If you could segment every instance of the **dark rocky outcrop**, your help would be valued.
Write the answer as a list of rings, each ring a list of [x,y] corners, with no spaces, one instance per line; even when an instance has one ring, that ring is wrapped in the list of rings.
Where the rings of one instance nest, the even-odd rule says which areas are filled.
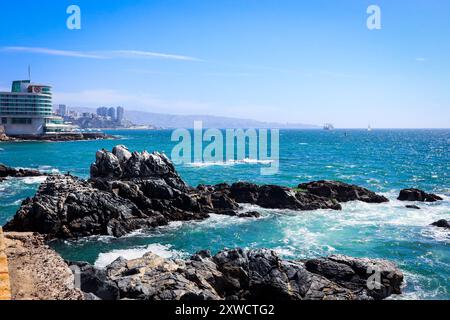
[[[33,231],[46,234],[48,238],[75,238],[96,235],[110,235],[118,237],[137,229],[154,227],[164,225],[171,221],[198,220],[208,218],[210,213],[225,213],[238,209],[238,204],[225,195],[218,193],[199,193],[185,184],[176,172],[172,164],[164,155],[157,153],[129,153],[125,147],[115,147],[113,152],[99,151],[91,170],[91,180],[87,181],[68,175],[52,175],[42,184],[34,197],[24,201],[12,221],[6,224],[5,230],[24,231]]]
[[[187,185],[177,173],[172,163],[163,153],[131,152],[124,146],[117,146],[110,152],[103,150],[97,151],[95,163],[91,164],[91,178],[87,181],[68,175],[52,175],[42,184],[34,197],[25,200],[13,219],[5,226],[5,230],[18,231],[32,231],[46,234],[48,238],[74,238],[95,235],[110,235],[118,237],[137,229],[154,227],[164,225],[171,221],[205,220],[212,213],[241,217],[259,217],[259,212],[242,212],[239,203],[247,203],[273,209],[309,210],[324,209],[341,210],[340,202],[359,200],[369,202],[380,202],[388,200],[364,188],[331,181],[322,181],[302,184],[300,190],[274,185],[258,185],[246,182],[240,182],[229,185],[224,183],[213,186],[203,185],[193,188]]]
[[[132,202],[118,196],[114,193],[104,191],[93,188],[89,182],[70,176],[58,176],[49,176],[46,181],[42,184],[34,197],[30,199],[26,199],[12,220],[5,225],[4,230],[27,232],[31,231],[46,234],[48,238],[66,238],[81,237],[93,235],[108,235],[121,236],[136,229],[161,225],[168,222],[160,214],[152,212],[143,212]]]
[[[240,213],[239,212],[238,217],[245,218],[258,218],[262,215],[258,212],[256,211],[248,211],[246,212]]]
[[[413,209],[420,210],[420,207],[419,207],[415,205],[406,205],[405,207],[409,209]]]
[[[329,257],[309,260],[305,262],[306,269],[311,272],[322,275],[328,279],[352,290],[357,290],[365,287],[369,296],[375,299],[382,299],[392,294],[401,294],[401,286],[403,279],[403,274],[397,269],[393,263],[385,260],[361,258],[353,258],[341,255],[333,255]]]
[[[157,152],[149,153],[147,151],[131,153],[125,146],[115,146],[111,152],[104,150],[97,151],[95,163],[91,165],[91,179],[95,181],[106,181],[125,180],[140,179],[153,180],[162,179],[168,185],[173,188],[183,191],[187,191],[187,186],[176,171],[171,161],[163,154]]]
[[[18,178],[29,177],[43,176],[47,174],[41,173],[40,171],[32,169],[23,169],[19,168],[19,169],[9,167],[3,164],[0,164],[0,181],[1,181],[5,178],[10,177],[14,177]]]
[[[336,200],[319,196],[309,193],[299,192],[295,189],[274,185],[258,185],[246,182],[238,182],[231,185],[225,184],[221,184],[214,186],[199,186],[198,189],[202,191],[219,192],[226,195],[238,203],[245,203],[258,205],[264,208],[277,209],[306,210],[327,209],[340,210],[341,206]]]
[[[47,135],[19,135],[7,136],[4,132],[2,133],[0,128],[0,142],[4,141],[7,142],[16,142],[31,141],[54,142],[79,141],[88,140],[113,140],[118,139],[117,137],[100,132],[88,132],[68,134],[63,134],[55,135],[51,134]]]
[[[344,202],[353,201],[357,200],[369,203],[381,203],[390,201],[386,197],[379,195],[365,188],[360,187],[355,185],[352,185],[337,181],[328,181],[322,180],[312,182],[299,184],[298,187],[300,190],[304,190],[312,194],[323,197],[337,200],[339,202]]]
[[[431,224],[434,226],[448,229],[450,229],[450,221],[443,219],[437,221]]]
[[[393,264],[384,260],[360,259],[337,255],[325,258],[302,261],[289,261],[280,259],[274,251],[263,249],[248,250],[235,249],[222,251],[212,257],[209,251],[200,251],[187,260],[170,260],[162,258],[152,253],[148,253],[141,258],[132,260],[119,258],[104,269],[98,269],[83,263],[76,263],[81,269],[81,289],[85,292],[104,299],[184,300],[255,300],[259,299],[286,300],[317,300],[330,299],[363,300],[383,299],[393,294],[400,294],[404,274]]]
[[[397,199],[401,201],[412,201],[429,202],[433,202],[441,200],[443,200],[442,198],[434,194],[428,193],[422,190],[418,189],[411,188],[409,189],[405,189],[401,190],[398,198]]]

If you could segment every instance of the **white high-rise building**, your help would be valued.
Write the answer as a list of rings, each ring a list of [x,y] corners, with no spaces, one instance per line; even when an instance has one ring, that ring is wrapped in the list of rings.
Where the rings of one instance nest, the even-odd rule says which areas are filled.
[[[124,119],[124,108],[120,106],[118,106],[116,112],[116,119],[117,123],[122,123]]]
[[[58,105],[58,115],[59,115],[63,117],[67,116],[68,114],[68,110],[66,105],[65,104],[62,104]]]
[[[11,92],[0,92],[0,124],[5,128],[5,133],[9,136],[32,136],[47,135],[69,133],[73,134],[77,132],[77,127],[71,125],[65,124],[62,118],[53,115],[51,86],[47,85],[32,83],[28,80],[21,80],[17,81],[13,81]]]

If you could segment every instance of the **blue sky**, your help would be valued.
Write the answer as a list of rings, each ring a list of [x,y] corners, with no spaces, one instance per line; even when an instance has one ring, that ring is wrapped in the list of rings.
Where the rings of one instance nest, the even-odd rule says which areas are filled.
[[[32,81],[53,84],[56,102],[78,107],[95,107],[103,105],[122,105],[128,109],[180,114],[208,114],[251,118],[259,120],[321,124],[332,121],[337,127],[366,127],[369,123],[376,128],[411,127],[450,127],[450,1],[438,0],[357,1],[347,0],[290,1],[286,0],[173,0],[145,1],[55,0],[25,1],[19,3],[13,1],[3,2],[0,16],[0,89],[9,89],[11,80],[27,78],[27,65],[32,64]],[[82,30],[68,30],[66,26],[66,8],[73,3],[81,7]],[[382,30],[367,30],[367,7],[372,4],[380,5]]]

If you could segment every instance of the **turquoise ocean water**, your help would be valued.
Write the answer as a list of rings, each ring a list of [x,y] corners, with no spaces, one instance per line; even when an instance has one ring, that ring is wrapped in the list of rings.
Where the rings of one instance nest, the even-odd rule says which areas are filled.
[[[138,257],[149,250],[166,257],[186,257],[200,249],[209,249],[214,252],[227,247],[265,247],[277,250],[283,257],[292,259],[321,256],[337,253],[360,257],[383,258],[395,261],[406,275],[405,294],[398,298],[421,299],[450,299],[450,232],[428,225],[439,219],[450,219],[450,130],[440,130],[337,130],[329,132],[320,130],[288,130],[280,132],[280,172],[272,176],[260,176],[260,167],[267,165],[252,161],[217,164],[186,164],[177,166],[179,173],[189,184],[231,182],[240,180],[294,186],[301,182],[322,179],[334,179],[357,184],[386,195],[391,201],[385,204],[370,204],[354,202],[344,204],[342,211],[321,210],[308,212],[295,212],[283,210],[269,210],[253,207],[264,215],[259,219],[243,219],[213,215],[210,219],[200,222],[176,223],[154,230],[143,230],[122,238],[96,237],[73,241],[58,241],[50,244],[67,259],[84,260],[104,266],[119,256],[129,258]],[[115,131],[110,133],[121,136],[121,141],[95,141],[52,143],[33,142],[0,144],[0,163],[18,167],[35,168],[50,172],[67,172],[87,178],[89,174],[89,165],[94,159],[96,149],[110,149],[117,144],[124,144],[133,150],[163,151],[170,155],[174,142],[170,141],[171,131]],[[8,179],[0,185],[0,225],[13,216],[23,199],[34,194],[42,178]],[[408,187],[415,187],[440,194],[445,200],[437,203],[421,204],[422,210],[406,209],[404,203],[396,200],[399,190]]]

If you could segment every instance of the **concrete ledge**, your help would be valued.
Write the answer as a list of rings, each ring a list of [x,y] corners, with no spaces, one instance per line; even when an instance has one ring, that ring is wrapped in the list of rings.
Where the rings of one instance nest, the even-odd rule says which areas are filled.
[[[11,291],[9,273],[7,258],[5,250],[5,240],[4,240],[2,228],[0,226],[0,300],[11,300]]]

